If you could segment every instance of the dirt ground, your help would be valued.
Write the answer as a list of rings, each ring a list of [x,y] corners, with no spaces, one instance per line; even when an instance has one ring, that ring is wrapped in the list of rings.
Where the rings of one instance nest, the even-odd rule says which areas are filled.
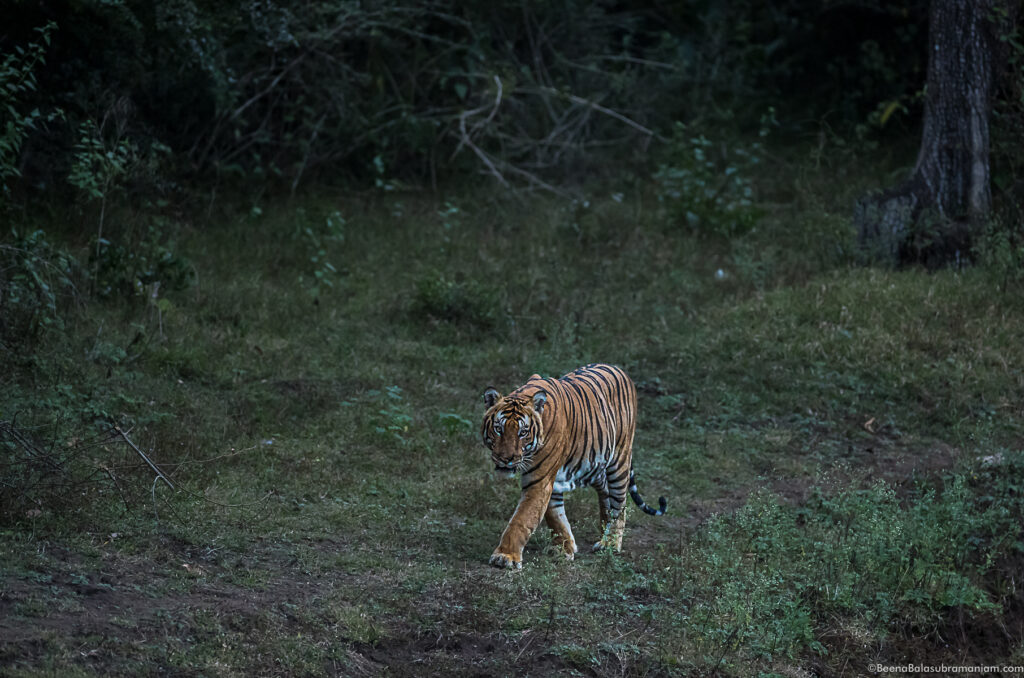
[[[543,649],[551,643],[543,630],[528,629],[516,634],[481,627],[474,630],[471,610],[446,629],[428,631],[412,620],[389,619],[386,634],[363,642],[339,641],[318,612],[326,595],[333,592],[340,599],[387,600],[394,584],[375,573],[310,572],[295,558],[293,550],[263,539],[249,552],[227,554],[164,536],[135,554],[115,546],[108,534],[89,559],[49,539],[33,542],[53,569],[45,572],[4,572],[0,594],[0,661],[6,675],[60,674],[68,666],[87,674],[154,675],[165,673],[198,674],[193,668],[173,666],[197,644],[208,643],[213,635],[226,636],[250,654],[247,670],[266,675],[300,675],[309,671],[259,658],[261,638],[276,636],[306,637],[310,643],[337,643],[334,653],[315,673],[350,676],[493,675],[496,666],[513,666],[524,675],[550,675],[582,669]],[[792,675],[863,675],[863,667],[875,659],[975,663],[1010,655],[1024,636],[1024,605],[1018,594],[1015,608],[1002,618],[994,616],[954,621],[932,636],[920,636],[913,628],[891,630],[888,647],[865,647],[852,631],[830,638],[833,657],[842,657],[845,664],[838,667],[831,656],[806,658],[801,667],[780,667]],[[746,487],[708,501],[694,501],[658,520],[635,519],[628,537],[630,553],[644,553],[701,526],[711,515],[736,509],[753,488]],[[945,445],[917,454],[889,449],[851,449],[851,464],[861,481],[930,478],[955,463],[959,452]],[[463,563],[454,591],[425,591],[417,604],[431,608],[430,596],[456,596],[458,587],[486,587],[498,573],[481,561]],[[600,664],[582,672],[589,675],[630,675],[665,672],[606,651]],[[772,491],[797,505],[807,498],[810,477],[778,477],[769,484]],[[348,547],[342,540],[300,537],[295,541],[314,552],[333,554]],[[238,581],[237,572],[257,569],[264,576],[258,585]],[[237,675],[238,670],[213,663],[214,673]],[[153,653],[152,644],[166,644],[164,651]],[[840,474],[833,480],[845,483],[851,479]]]

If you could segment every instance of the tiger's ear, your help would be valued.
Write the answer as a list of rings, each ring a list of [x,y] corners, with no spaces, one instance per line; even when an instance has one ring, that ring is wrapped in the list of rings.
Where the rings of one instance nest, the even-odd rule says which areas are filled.
[[[494,406],[494,405],[501,397],[499,392],[493,387],[490,387],[485,390],[483,396],[485,404],[488,409]]]
[[[541,414],[547,402],[547,393],[543,390],[538,390],[533,397],[533,406],[536,413]]]

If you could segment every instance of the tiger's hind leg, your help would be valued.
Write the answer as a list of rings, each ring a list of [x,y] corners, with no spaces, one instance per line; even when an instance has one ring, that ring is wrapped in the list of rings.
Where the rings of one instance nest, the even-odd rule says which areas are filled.
[[[607,548],[612,548],[616,551],[620,551],[624,532],[626,499],[628,482],[628,469],[613,468],[609,470],[604,482],[595,485],[598,495],[603,532],[601,540],[592,545],[595,551]]]
[[[569,524],[565,514],[563,496],[561,492],[553,492],[549,501],[545,516],[547,524],[554,534],[553,542],[561,549],[569,560],[574,559],[574,555],[578,550]]]

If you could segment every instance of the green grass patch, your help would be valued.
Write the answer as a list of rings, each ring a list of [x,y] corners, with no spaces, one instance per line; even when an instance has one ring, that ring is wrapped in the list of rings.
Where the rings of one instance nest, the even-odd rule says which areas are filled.
[[[22,287],[41,301],[39,315],[23,304],[14,320],[33,332],[2,345],[10,369],[0,376],[0,420],[15,423],[0,438],[3,472],[0,597],[2,660],[9,672],[265,674],[577,673],[601,675],[828,672],[925,653],[942,658],[1010,657],[1021,638],[972,634],[971,629],[1012,628],[1021,608],[1012,572],[1020,557],[1024,354],[1021,300],[994,288],[989,269],[929,272],[853,268],[844,204],[877,170],[811,158],[735,183],[730,201],[758,181],[757,205],[742,204],[741,224],[727,204],[703,204],[697,229],[640,179],[574,204],[552,198],[496,197],[485,193],[340,195],[325,192],[240,210],[216,204],[153,245],[183,264],[167,268],[185,288],[146,281],[93,294],[88,270],[54,273],[53,288]],[[661,520],[631,513],[622,555],[581,553],[573,564],[552,555],[543,529],[530,541],[520,575],[491,570],[485,563],[518,499],[518,485],[494,480],[477,434],[484,387],[513,388],[535,371],[553,377],[593,360],[618,363],[635,379],[641,396],[635,467],[645,497],[668,496],[670,514]],[[586,490],[567,496],[567,512],[581,547],[599,538],[596,498]],[[33,241],[49,262],[88,261],[74,234],[53,226]],[[172,491],[111,427],[115,424],[176,483]],[[707,176],[672,175],[680,191]]]

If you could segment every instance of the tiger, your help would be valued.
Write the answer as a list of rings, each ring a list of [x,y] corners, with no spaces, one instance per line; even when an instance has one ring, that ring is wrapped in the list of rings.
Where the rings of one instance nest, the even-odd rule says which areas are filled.
[[[496,474],[510,478],[518,471],[522,479],[520,500],[488,562],[497,568],[521,569],[523,548],[543,517],[553,533],[553,542],[570,561],[579,550],[564,511],[563,493],[590,485],[597,491],[603,537],[592,546],[594,551],[610,547],[620,552],[625,522],[626,491],[643,512],[660,517],[666,513],[667,500],[660,496],[658,510],[647,505],[639,494],[631,461],[637,410],[637,387],[622,369],[611,365],[594,363],[578,368],[558,379],[544,378],[534,373],[525,384],[503,397],[493,386],[486,389],[483,396],[486,409],[482,425],[482,443],[489,449]]]

